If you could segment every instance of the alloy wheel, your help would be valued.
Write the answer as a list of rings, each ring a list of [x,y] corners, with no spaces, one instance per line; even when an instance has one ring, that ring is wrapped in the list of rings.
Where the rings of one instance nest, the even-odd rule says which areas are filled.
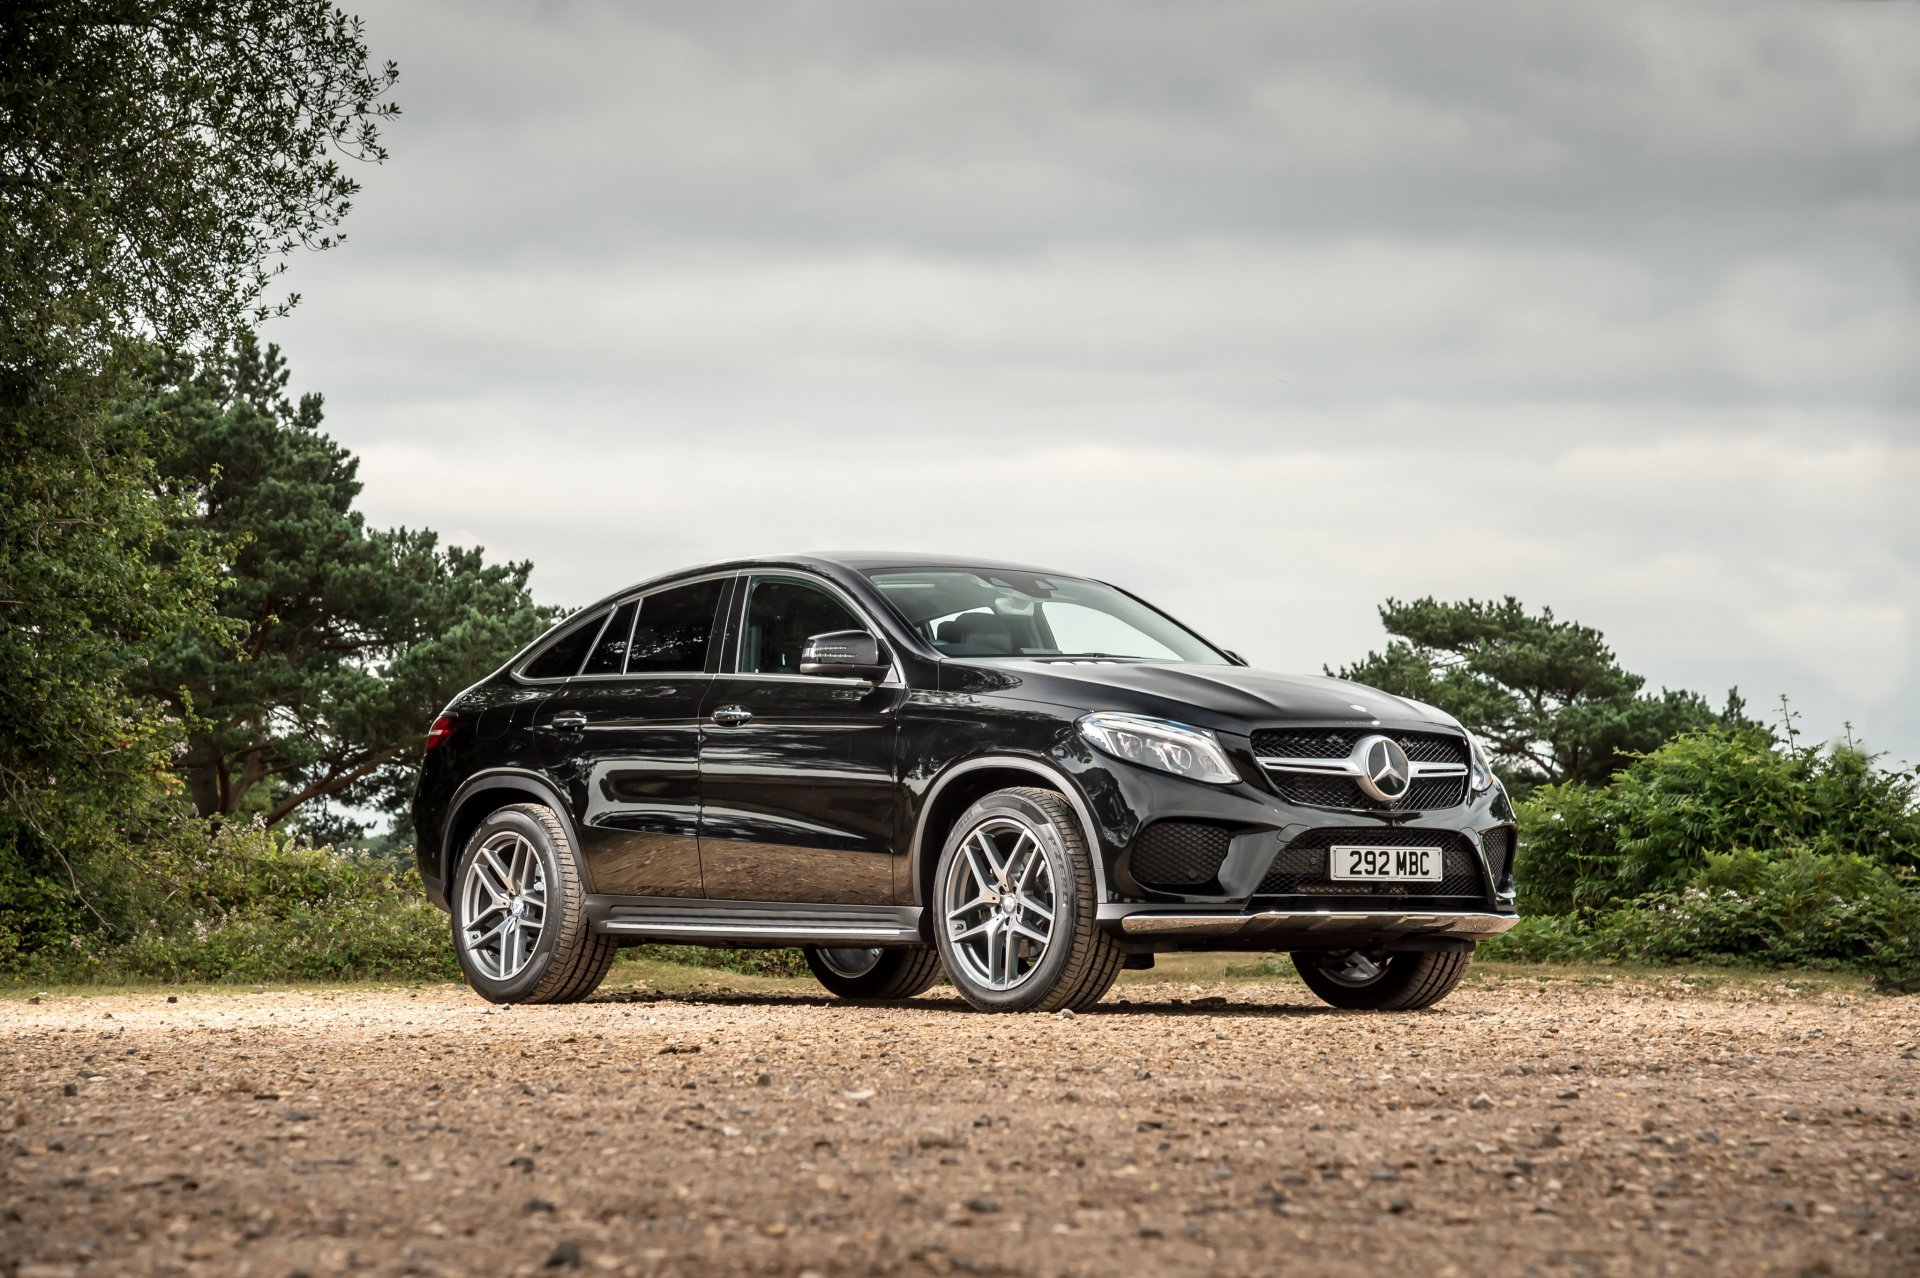
[[[1321,970],[1330,978],[1344,985],[1359,987],[1367,986],[1378,980],[1386,972],[1386,964],[1372,959],[1357,950],[1325,955],[1320,964]]]
[[[881,948],[823,947],[817,951],[823,963],[833,972],[850,980],[857,979],[873,971],[881,959],[883,952]]]
[[[524,970],[532,957],[546,922],[547,909],[545,869],[541,857],[528,839],[514,831],[503,831],[484,843],[472,859],[461,894],[462,940],[468,957],[484,976],[495,981],[508,981]]]
[[[972,981],[994,991],[1010,991],[1029,979],[1045,957],[1053,940],[1057,899],[1053,870],[1038,831],[1020,819],[996,815],[972,829],[952,861],[942,896],[944,923],[952,953]]]

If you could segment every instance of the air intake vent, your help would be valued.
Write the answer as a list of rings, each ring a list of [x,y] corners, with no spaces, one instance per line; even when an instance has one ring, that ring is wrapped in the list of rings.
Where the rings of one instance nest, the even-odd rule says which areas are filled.
[[[1133,878],[1142,885],[1176,891],[1189,891],[1213,883],[1228,852],[1233,832],[1227,827],[1200,822],[1160,821],[1151,824],[1134,840],[1128,864]]]
[[[1511,827],[1502,827],[1482,832],[1481,837],[1496,886],[1501,890],[1510,890],[1513,867],[1514,831]]]

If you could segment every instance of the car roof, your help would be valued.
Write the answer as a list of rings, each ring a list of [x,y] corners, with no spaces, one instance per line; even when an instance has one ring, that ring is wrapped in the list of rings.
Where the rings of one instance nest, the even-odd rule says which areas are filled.
[[[845,552],[809,552],[752,556],[685,566],[627,585],[606,595],[569,615],[597,608],[641,590],[667,585],[680,579],[719,573],[784,568],[828,570],[838,569],[849,575],[884,569],[1010,570],[1044,576],[1081,577],[1085,574],[1061,572],[1032,565],[981,557],[944,555],[914,552],[849,551]]]

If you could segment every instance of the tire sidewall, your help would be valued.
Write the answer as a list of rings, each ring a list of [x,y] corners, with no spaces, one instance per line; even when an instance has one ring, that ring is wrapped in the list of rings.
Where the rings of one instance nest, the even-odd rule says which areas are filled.
[[[458,858],[449,896],[452,935],[455,957],[469,985],[487,1001],[510,1004],[527,999],[548,974],[564,923],[564,912],[573,906],[563,891],[558,856],[572,854],[570,848],[557,848],[548,830],[529,814],[505,808],[488,816],[477,828]],[[479,849],[490,839],[509,830],[526,838],[542,861],[542,870],[547,886],[546,921],[529,962],[513,979],[503,982],[486,977],[471,962],[462,939],[465,924],[460,915],[464,902],[466,877]]]
[[[936,943],[949,980],[968,1002],[984,1010],[1020,1011],[1041,1003],[1053,989],[1070,959],[1078,914],[1090,904],[1081,900],[1071,858],[1074,854],[1067,848],[1054,814],[1022,795],[1000,791],[978,801],[962,815],[949,837],[937,865],[932,894]],[[1047,952],[1038,968],[1015,989],[998,992],[975,984],[951,944],[946,918],[946,891],[953,864],[963,845],[981,823],[995,816],[1013,816],[1033,829],[1054,879],[1055,917]]]

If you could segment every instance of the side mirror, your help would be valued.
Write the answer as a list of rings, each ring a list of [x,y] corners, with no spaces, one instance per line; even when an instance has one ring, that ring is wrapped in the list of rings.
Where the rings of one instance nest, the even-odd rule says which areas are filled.
[[[885,677],[892,664],[874,635],[862,630],[845,630],[810,636],[804,644],[798,669],[803,676],[844,677],[862,678],[877,682]]]
[[[1246,659],[1237,652],[1229,649],[1220,650],[1236,665],[1244,667],[1249,665]]]

